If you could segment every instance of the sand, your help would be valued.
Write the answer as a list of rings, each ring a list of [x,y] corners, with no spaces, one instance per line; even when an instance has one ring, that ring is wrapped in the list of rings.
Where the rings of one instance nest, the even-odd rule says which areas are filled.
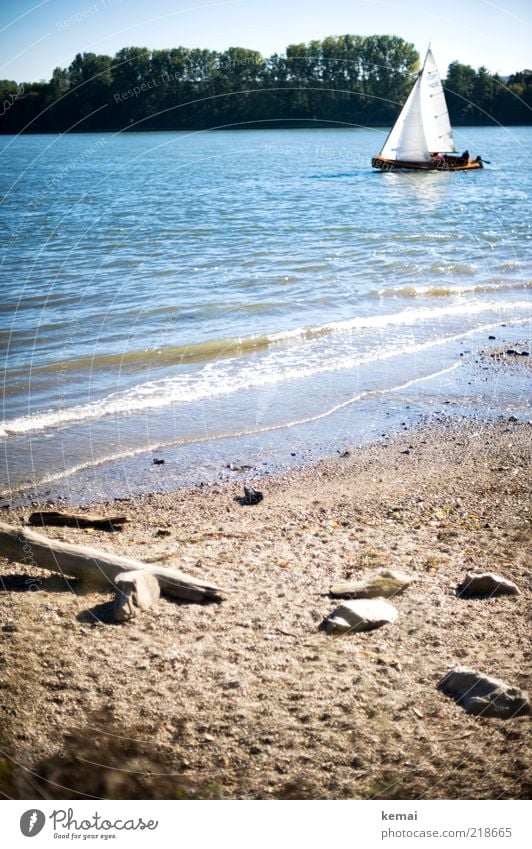
[[[186,604],[162,598],[156,607],[125,625],[111,623],[111,594],[86,592],[78,582],[64,580],[29,565],[1,563],[0,668],[2,698],[0,788],[7,797],[30,798],[423,799],[515,799],[527,796],[527,716],[504,720],[473,717],[435,688],[440,678],[453,666],[466,666],[527,690],[530,664],[526,554],[529,545],[530,423],[505,419],[491,424],[458,422],[418,429],[300,470],[252,482],[265,493],[262,503],[246,507],[238,502],[245,475],[232,482],[119,502],[129,521],[120,533],[50,527],[48,535],[171,566],[222,585],[227,592],[222,604]],[[396,569],[416,577],[413,585],[391,601],[399,611],[398,621],[371,632],[333,636],[318,629],[339,602],[327,595],[331,584],[362,577],[380,567]],[[460,598],[454,592],[467,570],[496,571],[518,584],[521,595],[477,600]],[[2,511],[2,519],[16,524],[31,510]],[[106,516],[116,512],[116,502],[87,507]]]

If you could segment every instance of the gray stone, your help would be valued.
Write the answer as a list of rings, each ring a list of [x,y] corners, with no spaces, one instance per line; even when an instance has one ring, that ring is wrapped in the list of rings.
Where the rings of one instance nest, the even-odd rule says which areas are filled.
[[[458,595],[471,597],[478,596],[520,595],[520,591],[516,585],[502,576],[494,573],[476,573],[468,572],[462,582],[457,588]]]
[[[115,580],[116,592],[113,609],[113,617],[115,621],[121,622],[126,621],[136,616],[139,611],[146,610],[160,598],[160,587],[157,578],[150,573],[139,570],[120,573]]]
[[[390,597],[401,593],[415,580],[414,577],[392,570],[381,569],[359,581],[342,583],[332,586],[330,590],[330,595],[358,598]]]
[[[254,489],[255,488],[244,486],[244,503],[248,505],[253,505],[257,504],[262,501],[264,497],[262,492]]]
[[[394,621],[398,617],[398,612],[395,607],[382,599],[358,599],[344,602],[335,609],[332,614],[325,619],[320,627],[330,633],[341,633],[351,631],[356,632],[372,630]]]
[[[449,671],[437,685],[437,689],[455,700],[468,713],[484,717],[507,719],[522,715],[530,715],[531,707],[527,693],[498,680],[465,668],[458,667]]]

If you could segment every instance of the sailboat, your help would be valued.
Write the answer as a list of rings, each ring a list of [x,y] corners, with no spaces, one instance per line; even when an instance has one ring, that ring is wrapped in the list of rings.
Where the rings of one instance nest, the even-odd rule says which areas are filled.
[[[483,168],[481,157],[471,158],[467,150],[461,155],[457,156],[442,83],[430,47],[429,47],[422,68],[412,89],[379,155],[372,158],[371,166],[386,171],[399,169],[420,170],[469,170]]]

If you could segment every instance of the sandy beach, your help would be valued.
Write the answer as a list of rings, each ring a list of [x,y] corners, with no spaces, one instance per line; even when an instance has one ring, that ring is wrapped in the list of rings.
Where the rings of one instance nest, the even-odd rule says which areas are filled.
[[[121,532],[47,527],[50,536],[177,568],[222,586],[227,592],[221,604],[186,604],[162,598],[156,606],[125,625],[111,622],[111,594],[86,592],[77,581],[67,581],[32,566],[1,562],[2,793],[15,798],[430,799],[515,799],[527,796],[527,716],[505,720],[472,716],[435,688],[450,667],[465,666],[527,690],[530,665],[526,552],[529,545],[530,422],[507,416],[494,423],[447,422],[413,430],[299,470],[253,482],[265,494],[261,504],[239,504],[245,474],[236,481],[94,505],[90,511],[109,516],[119,507],[129,520]],[[362,577],[379,568],[397,569],[416,578],[406,592],[392,599],[400,614],[396,622],[367,633],[330,635],[318,628],[339,602],[328,595],[331,584]],[[455,588],[469,569],[494,571],[517,583],[521,595],[470,600],[456,596]],[[2,512],[2,519],[16,525],[28,517],[28,508]]]

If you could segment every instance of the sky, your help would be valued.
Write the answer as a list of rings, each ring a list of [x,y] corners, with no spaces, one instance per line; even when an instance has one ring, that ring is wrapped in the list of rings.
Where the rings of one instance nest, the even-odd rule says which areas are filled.
[[[449,63],[455,60],[477,67],[484,65],[493,73],[504,75],[532,67],[532,3],[528,0],[444,0],[421,3],[417,0],[0,0],[0,79],[31,82],[49,79],[55,66],[67,67],[78,52],[115,53],[124,46],[140,46],[157,49],[181,46],[223,50],[233,45],[257,50],[266,56],[283,52],[287,44],[349,33],[360,35],[393,34],[413,43],[422,56],[430,42],[441,74],[445,75]]]

